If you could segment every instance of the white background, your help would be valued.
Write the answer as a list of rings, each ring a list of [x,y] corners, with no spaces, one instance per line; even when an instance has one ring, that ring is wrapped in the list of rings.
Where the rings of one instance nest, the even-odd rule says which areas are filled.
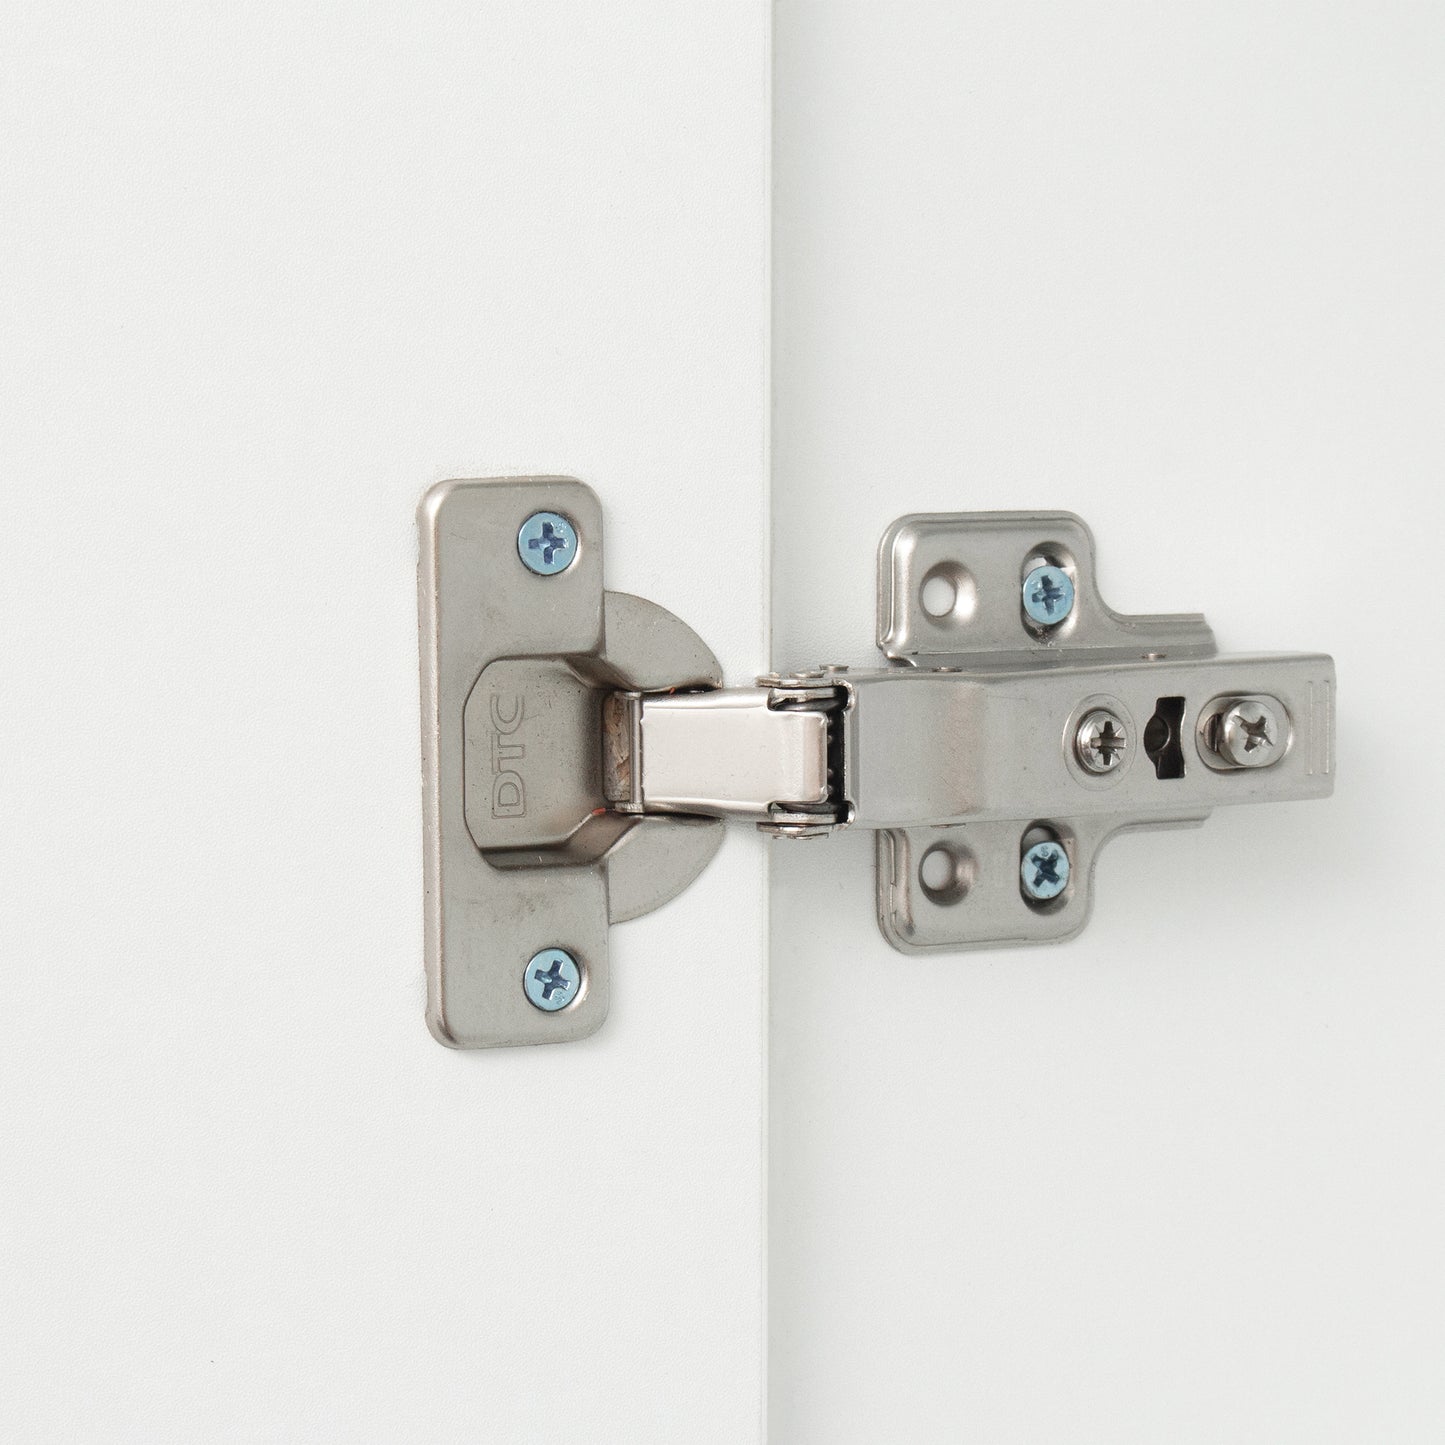
[[[440,1049],[423,1026],[414,503],[437,478],[535,470],[578,472],[606,498],[608,580],[681,612],[739,677],[765,654],[767,11],[758,3],[679,9],[661,4],[8,4],[0,57],[0,659],[0,1438],[8,1442],[655,1441],[756,1439],[763,1391],[763,850],[735,836],[679,909],[616,932],[611,1020],[597,1037],[569,1047],[464,1055]],[[651,542],[682,501],[666,531],[709,538],[682,562]]]
[[[774,640],[779,666],[870,660],[877,538],[896,514],[914,510],[1070,507],[1095,527],[1104,597],[1123,611],[1204,610],[1225,649],[1326,649],[1337,655],[1340,703],[1338,795],[1329,802],[1219,812],[1201,831],[1124,837],[1100,861],[1094,919],[1078,942],[1054,950],[904,959],[876,935],[871,838],[774,849],[772,981],[772,1382],[774,1439],[787,1445],[953,1442],[1434,1442],[1445,1438],[1445,963],[1435,851],[1442,811],[1439,539],[1445,529],[1445,8],[1404,4],[832,4],[779,5],[775,38]]]

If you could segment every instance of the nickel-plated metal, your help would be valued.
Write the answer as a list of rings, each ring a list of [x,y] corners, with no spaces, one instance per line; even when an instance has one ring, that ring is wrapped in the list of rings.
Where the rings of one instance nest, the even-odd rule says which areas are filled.
[[[716,658],[686,625],[660,606],[603,588],[601,506],[592,490],[564,476],[442,482],[423,496],[418,513],[424,841],[424,905],[428,1024],[438,1040],[459,1049],[559,1041],[586,1036],[601,1025],[609,1003],[608,925],[651,911],[685,888],[710,860],[721,842],[723,823],[713,818],[620,815],[602,797],[602,699],[613,689],[717,688],[723,679]],[[529,960],[563,938],[586,983],[569,1007],[549,1014],[534,1008],[518,983]],[[570,518],[582,540],[570,566],[547,577],[517,564],[522,525],[539,512]]]
[[[1107,775],[1121,767],[1125,760],[1129,743],[1127,731],[1123,722],[1117,715],[1104,708],[1096,708],[1085,715],[1074,736],[1074,748],[1081,766],[1088,772],[1095,775]]]
[[[1207,709],[1201,718],[1198,734],[1201,750],[1213,765],[1234,769],[1252,769],[1270,767],[1283,757],[1290,744],[1291,732],[1286,711],[1278,699],[1269,697],[1244,697],[1223,700]]]
[[[827,716],[814,708],[774,702],[774,690],[748,688],[622,698],[625,715],[617,721],[619,753],[625,741],[625,760],[615,770],[618,780],[609,783],[609,801],[627,811],[703,814],[767,820],[779,806],[795,810],[823,805],[829,800]]]
[[[1107,815],[1141,818],[1250,802],[1301,800],[1325,796],[1332,790],[1332,746],[1327,735],[1333,671],[1329,658],[1319,654],[1239,654],[1203,660],[1110,663],[1103,678],[1097,666],[1063,657],[1050,667],[1000,666],[941,673],[919,669],[855,671],[841,684],[848,698],[841,711],[843,784],[853,827],[958,826],[976,821]],[[1161,700],[1181,699],[1182,766],[1178,777],[1160,776],[1147,756],[1132,756],[1107,780],[1085,773],[1068,743],[1076,734],[1078,702],[1105,683],[1132,717],[1151,718]],[[1252,693],[1268,687],[1297,718],[1297,741],[1272,768],[1244,771],[1207,767],[1191,742],[1205,700],[1233,686]]]
[[[879,555],[877,644],[887,659],[929,669],[991,665],[1008,660],[1043,662],[1067,648],[1071,656],[1102,661],[1159,653],[1173,660],[1215,655],[1213,632],[1198,613],[1128,617],[1108,607],[1097,589],[1094,538],[1080,517],[1061,512],[913,513],[894,522],[883,536]],[[1020,622],[1020,568],[1048,556],[1072,578],[1075,602],[1065,622],[1043,633]],[[957,586],[971,597],[971,606],[936,617],[924,609],[921,593],[929,577],[941,575],[959,579]]]
[[[1098,591],[1094,539],[1080,519],[1064,512],[905,516],[888,530],[879,557],[879,646],[905,668],[846,677],[844,790],[854,825],[878,828],[878,916],[885,937],[903,951],[945,951],[1064,941],[1084,928],[1091,910],[1094,866],[1105,843],[1123,830],[1198,826],[1217,805],[1328,797],[1334,782],[1334,666],[1321,654],[1218,655],[1212,632],[1200,615],[1122,616],[1109,608]],[[1228,768],[1208,752],[1200,727],[1216,700],[1270,697],[1292,722],[1292,742],[1269,768]],[[1048,634],[1028,635],[1018,622],[1017,569],[1043,557],[1066,564],[1075,584],[1075,604],[1066,622]],[[1025,898],[1019,886],[1019,838],[1040,818],[1066,847],[1071,865],[1066,907]],[[972,884],[962,901],[939,903],[917,876],[923,855],[940,844],[967,847],[977,864]],[[1120,718],[1131,746],[1108,775],[1088,771],[1073,744],[1087,715],[1101,706]],[[922,580],[942,569],[971,578],[975,604],[966,624],[930,616],[919,596]],[[1151,726],[1165,732],[1154,757],[1148,753]]]
[[[886,938],[903,951],[941,951],[1063,941],[1086,924],[1098,853],[1121,830],[1197,826],[1219,805],[1325,797],[1334,787],[1334,667],[1324,654],[1219,656],[1209,626],[1196,614],[1124,617],[1106,606],[1097,588],[1093,536],[1071,513],[930,514],[902,518],[886,533],[879,557],[878,642],[888,664],[876,669],[818,668],[724,690],[716,659],[682,622],[649,602],[602,589],[600,508],[590,490],[569,478],[525,478],[443,484],[422,500],[421,595],[429,1023],[443,1042],[469,1048],[580,1037],[600,1025],[608,1000],[607,925],[656,908],[687,885],[717,849],[723,817],[745,818],[772,835],[813,839],[850,826],[876,830],[878,922]],[[575,538],[570,561],[549,574],[518,566],[563,534],[537,519],[567,520]],[[573,961],[575,979],[558,958],[531,963],[555,948]]]

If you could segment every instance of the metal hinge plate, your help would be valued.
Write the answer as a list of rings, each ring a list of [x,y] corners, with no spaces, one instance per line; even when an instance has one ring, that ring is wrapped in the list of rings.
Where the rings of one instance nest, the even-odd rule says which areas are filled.
[[[564,1040],[592,1032],[607,1011],[607,925],[650,911],[689,884],[718,847],[722,817],[748,818],[773,835],[815,838],[849,826],[876,830],[879,924],[900,950],[950,950],[1062,941],[1088,921],[1095,861],[1105,841],[1125,828],[1195,826],[1220,804],[1326,797],[1333,787],[1334,667],[1323,654],[1222,656],[1199,615],[1119,616],[1098,595],[1091,533],[1070,513],[937,514],[905,517],[888,530],[880,550],[877,642],[889,664],[869,671],[827,668],[724,690],[714,656],[680,620],[643,599],[603,591],[600,505],[584,484],[565,477],[446,483],[428,492],[419,511],[429,1023],[439,1040],[460,1048]]]
[[[647,913],[688,886],[722,842],[722,821],[698,816],[627,816],[608,809],[602,792],[602,701],[611,690],[719,687],[718,660],[687,626],[649,601],[603,590],[601,508],[593,491],[573,478],[540,477],[442,483],[425,494],[418,512],[427,1021],[439,1041],[462,1048],[565,1041],[595,1032],[608,1012],[608,925]],[[539,573],[523,563],[521,528],[543,510],[565,519],[573,540],[565,568]],[[563,1008],[539,1008],[527,991],[528,965],[553,949],[575,960]],[[542,983],[540,1002],[548,1005],[562,996]]]
[[[864,771],[850,791],[860,823],[877,828],[878,922],[888,940],[903,950],[951,950],[1061,941],[1075,935],[1089,919],[1095,863],[1105,842],[1125,829],[1199,826],[1218,805],[1325,797],[1334,787],[1334,666],[1324,654],[1219,656],[1211,629],[1200,615],[1120,616],[1098,593],[1093,535],[1072,513],[918,514],[891,526],[879,551],[878,644],[885,655],[911,669],[905,686],[879,687],[879,675],[853,682],[854,755]],[[1232,766],[1208,747],[1209,726],[1227,703],[1250,698],[1268,699],[1279,727],[1273,759],[1264,767]],[[1023,582],[1042,568],[1057,569],[1073,589],[1073,604],[1058,624],[1040,625],[1021,609]],[[1068,863],[1066,884],[1054,897],[1036,898],[1021,886],[1021,862],[1031,847],[1052,837],[1062,846]],[[1079,743],[1082,724],[1099,714],[1118,722],[1119,752],[1104,771],[1092,771]]]

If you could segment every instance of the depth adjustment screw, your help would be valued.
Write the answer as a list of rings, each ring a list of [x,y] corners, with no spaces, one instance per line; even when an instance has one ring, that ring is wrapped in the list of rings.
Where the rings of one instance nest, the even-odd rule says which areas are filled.
[[[1023,855],[1020,867],[1021,885],[1026,896],[1037,901],[1048,901],[1062,894],[1068,883],[1070,868],[1068,855],[1062,844],[1055,840],[1046,840],[1030,847]]]
[[[1287,725],[1274,704],[1264,699],[1250,698],[1229,702],[1210,726],[1210,741],[1219,758],[1232,768],[1250,769],[1269,766],[1283,756],[1288,739]]]
[[[529,1001],[541,1011],[554,1012],[563,1009],[577,997],[581,980],[581,973],[575,958],[565,950],[553,947],[538,952],[529,960],[524,973],[524,990]]]
[[[1124,762],[1128,745],[1126,728],[1118,715],[1107,709],[1099,708],[1091,711],[1080,721],[1075,738],[1075,754],[1085,770],[1093,774],[1104,775],[1117,770]]]
[[[1022,604],[1026,616],[1039,627],[1053,627],[1064,621],[1072,611],[1075,599],[1075,589],[1072,579],[1060,568],[1051,564],[1035,566],[1026,576],[1022,585]]]
[[[553,576],[565,570],[575,560],[578,550],[578,541],[575,528],[567,518],[554,512],[542,511],[530,515],[519,530],[517,546],[520,559],[530,571],[539,576]]]

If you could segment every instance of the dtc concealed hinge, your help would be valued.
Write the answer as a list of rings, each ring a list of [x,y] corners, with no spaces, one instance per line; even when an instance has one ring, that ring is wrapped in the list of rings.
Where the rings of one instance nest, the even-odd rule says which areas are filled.
[[[879,554],[877,641],[890,666],[762,676],[753,687],[724,689],[717,659],[681,620],[647,600],[603,590],[601,509],[592,490],[572,478],[535,477],[442,483],[425,494],[419,512],[428,1024],[443,1043],[466,1048],[571,1040],[596,1030],[608,1009],[608,925],[648,913],[688,886],[718,849],[724,817],[748,819],[770,834],[811,839],[848,827],[876,830],[878,919],[885,938],[902,951],[940,951],[1062,941],[1087,922],[1094,862],[1107,839],[1122,829],[1200,824],[1218,804],[1327,797],[1333,787],[1334,667],[1324,654],[1221,655],[1200,615],[1118,616],[1098,596],[1090,531],[1071,513],[965,513],[904,516],[886,532]]]

